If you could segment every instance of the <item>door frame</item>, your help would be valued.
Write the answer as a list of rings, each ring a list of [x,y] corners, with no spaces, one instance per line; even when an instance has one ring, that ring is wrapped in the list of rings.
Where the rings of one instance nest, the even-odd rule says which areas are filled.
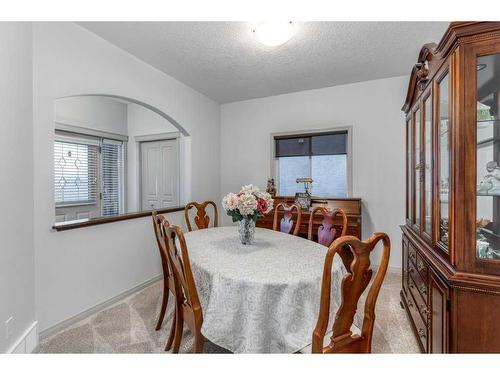
[[[181,189],[180,180],[180,132],[166,132],[156,134],[135,136],[134,139],[136,144],[137,154],[137,167],[136,171],[138,178],[137,177],[138,184],[137,195],[138,193],[138,198],[137,202],[139,203],[138,211],[142,211],[143,204],[142,199],[142,144],[144,143],[161,141],[174,140],[176,141],[177,155],[177,204],[180,205],[180,187]]]

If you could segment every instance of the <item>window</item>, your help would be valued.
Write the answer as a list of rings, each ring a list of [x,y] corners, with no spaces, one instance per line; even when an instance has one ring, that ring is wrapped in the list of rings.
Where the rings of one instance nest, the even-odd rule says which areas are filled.
[[[99,147],[99,143],[95,140],[85,138],[64,136],[58,136],[54,144],[54,182],[55,200],[56,206],[62,206],[80,204],[95,204],[97,201],[97,174],[98,170],[97,166]]]
[[[54,147],[54,189],[56,210],[68,217],[72,217],[72,207],[83,206],[89,206],[88,217],[116,215],[123,212],[123,172],[124,168],[123,161],[123,142],[103,138],[63,132],[56,132]]]
[[[122,205],[122,179],[121,177],[123,168],[122,151],[122,142],[103,139],[101,148],[102,152],[102,203],[101,211],[103,216],[115,215],[121,212],[120,208]]]
[[[313,179],[311,194],[320,197],[347,197],[349,188],[348,177],[348,130],[334,132],[298,135],[275,136],[275,169],[279,196],[294,196],[296,192],[302,192],[305,188],[300,184],[296,184],[296,179],[302,177],[309,177]]]

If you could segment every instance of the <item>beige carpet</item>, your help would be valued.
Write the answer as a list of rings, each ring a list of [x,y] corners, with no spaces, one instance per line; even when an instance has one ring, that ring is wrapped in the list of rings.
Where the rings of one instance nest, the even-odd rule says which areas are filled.
[[[39,349],[40,353],[164,353],[164,346],[169,332],[172,315],[173,299],[170,299],[166,317],[161,330],[155,331],[156,320],[160,306],[162,290],[162,283],[158,282],[77,323],[58,333],[41,341]],[[400,299],[399,294],[401,283],[401,275],[393,273],[388,273],[381,289],[376,308],[376,320],[372,346],[372,353],[420,353],[418,345],[405,312],[400,306]],[[192,352],[193,340],[189,331],[185,330],[181,346],[181,353]],[[228,353],[228,351],[207,341],[204,348],[205,353]]]

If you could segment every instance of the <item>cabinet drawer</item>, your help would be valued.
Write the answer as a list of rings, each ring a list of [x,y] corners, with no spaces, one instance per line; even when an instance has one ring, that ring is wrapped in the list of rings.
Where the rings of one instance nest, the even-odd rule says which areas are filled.
[[[417,252],[415,247],[410,243],[409,242],[408,255],[409,259],[413,262],[416,263],[416,258]]]
[[[427,325],[422,319],[417,307],[416,303],[411,293],[409,293],[407,298],[407,302],[409,310],[411,317],[416,329],[417,335],[424,349],[424,352],[427,352],[427,338],[428,334]]]
[[[410,261],[408,265],[408,272],[411,277],[413,280],[416,288],[418,292],[421,296],[424,301],[427,301],[428,290],[427,289],[427,276],[424,280],[421,275],[418,271],[417,267],[414,263]]]
[[[408,283],[410,292],[412,295],[415,302],[415,307],[419,312],[422,319],[427,325],[428,317],[428,310],[429,312],[427,301],[423,299],[422,295],[417,291],[417,288],[415,282],[411,276],[409,277],[408,278]]]
[[[403,253],[403,267],[402,280],[403,290],[406,295],[408,292],[408,252],[409,244],[407,239],[403,236],[403,241],[402,245]]]
[[[417,252],[416,257],[416,266],[417,270],[421,275],[423,279],[423,280],[427,280],[428,271],[428,267],[427,264],[422,257],[420,253]]]

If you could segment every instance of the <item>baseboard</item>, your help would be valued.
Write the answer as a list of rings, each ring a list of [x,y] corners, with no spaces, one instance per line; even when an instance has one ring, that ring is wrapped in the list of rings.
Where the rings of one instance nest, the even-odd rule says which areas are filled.
[[[39,337],[37,332],[38,322],[34,321],[23,333],[16,341],[6,353],[19,354],[33,353],[37,350],[38,346],[38,337]]]
[[[163,277],[162,275],[158,275],[132,288],[128,289],[113,297],[77,314],[54,325],[41,331],[39,336],[40,340],[42,340],[59,332],[67,328],[77,322],[86,318],[103,309],[112,305],[122,299],[127,297],[144,288],[162,279]]]
[[[401,267],[395,266],[397,267],[389,266],[388,265],[387,272],[387,273],[391,273],[400,274],[402,273],[402,271]],[[373,272],[374,271],[378,270],[378,265],[374,264],[376,265],[372,265]]]
[[[401,267],[395,267],[389,266],[387,271],[390,273],[394,273],[401,274],[402,272],[402,271]]]

